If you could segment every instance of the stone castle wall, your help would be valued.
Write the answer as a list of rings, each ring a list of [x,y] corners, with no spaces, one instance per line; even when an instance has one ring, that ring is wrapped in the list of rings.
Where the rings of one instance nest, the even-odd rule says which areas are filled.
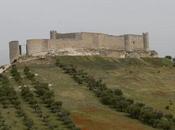
[[[47,54],[48,50],[48,40],[46,39],[33,39],[31,40],[27,40],[26,49],[27,56],[28,55],[33,55],[34,56]]]
[[[52,31],[50,34],[50,39],[35,39],[27,40],[27,54],[30,55],[44,55],[50,51],[59,52],[59,51],[67,48],[76,49],[106,49],[111,50],[135,51],[140,50],[145,51],[149,49],[149,45],[147,45],[149,40],[150,39],[146,39],[148,34],[146,33],[142,35],[124,35],[118,36],[110,35],[99,33],[84,33],[86,32],[80,33],[69,33],[63,34]]]
[[[77,33],[58,33],[55,31],[51,31],[50,34],[50,39],[33,39],[27,40],[26,47],[26,51],[27,55],[32,56],[43,56],[48,54],[61,55],[97,55],[115,57],[122,58],[130,56],[134,56],[138,54],[142,57],[143,56],[147,57],[152,54],[149,50],[149,37],[148,33],[143,33],[142,35],[138,35],[128,34],[117,36],[113,35],[109,35],[101,33],[89,33],[85,32]],[[19,41],[13,41],[9,43],[10,55],[10,60],[11,64],[13,62],[20,57],[21,53],[21,48],[18,42]]]

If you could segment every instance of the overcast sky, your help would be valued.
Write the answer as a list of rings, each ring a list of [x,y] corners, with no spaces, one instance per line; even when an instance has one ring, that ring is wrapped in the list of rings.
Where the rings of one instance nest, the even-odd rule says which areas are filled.
[[[155,49],[159,52],[161,56],[169,54],[175,57],[175,0],[0,0],[0,64],[8,63],[9,60],[8,55],[8,42],[12,40],[19,40],[21,44],[25,44],[25,39],[36,38],[49,38],[49,30],[56,30],[59,32],[101,32],[111,34],[116,34],[133,33],[138,34],[144,32],[150,32],[150,45],[151,49]]]

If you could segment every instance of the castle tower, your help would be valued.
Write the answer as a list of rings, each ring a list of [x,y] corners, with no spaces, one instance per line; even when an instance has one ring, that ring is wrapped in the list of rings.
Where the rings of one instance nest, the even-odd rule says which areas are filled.
[[[50,31],[50,39],[57,39],[57,32],[55,31]]]
[[[131,50],[130,41],[130,36],[126,34],[127,35],[124,35],[125,46],[125,50],[128,51],[133,51]]]
[[[9,42],[9,51],[10,63],[12,63],[20,57],[21,53],[21,47],[19,45],[19,41],[13,41]]]
[[[149,50],[149,33],[143,33],[143,38],[144,46],[144,50],[147,51]]]

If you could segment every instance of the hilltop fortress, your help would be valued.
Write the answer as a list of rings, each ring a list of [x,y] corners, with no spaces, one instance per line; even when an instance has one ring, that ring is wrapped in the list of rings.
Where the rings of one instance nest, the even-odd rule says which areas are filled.
[[[101,33],[89,33],[85,32],[77,33],[58,33],[55,31],[51,31],[50,34],[50,39],[33,39],[27,40],[26,47],[26,55],[36,57],[34,56],[56,55],[72,55],[70,56],[79,55],[83,56],[88,55],[97,55],[111,57],[123,58],[128,57],[156,57],[157,55],[158,54],[154,51],[150,51],[149,46],[149,34],[147,33],[143,33],[142,35],[128,34],[116,36],[114,35],[109,35]],[[10,61],[11,63],[18,59],[21,56],[22,52],[21,46],[20,46],[18,41],[11,41],[9,44]]]

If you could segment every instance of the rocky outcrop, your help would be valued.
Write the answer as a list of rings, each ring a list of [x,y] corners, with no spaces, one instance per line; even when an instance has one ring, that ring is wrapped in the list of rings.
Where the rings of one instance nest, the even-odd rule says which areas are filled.
[[[7,64],[8,65],[4,65],[0,66],[0,74],[4,73],[7,69],[9,69],[11,65]]]

